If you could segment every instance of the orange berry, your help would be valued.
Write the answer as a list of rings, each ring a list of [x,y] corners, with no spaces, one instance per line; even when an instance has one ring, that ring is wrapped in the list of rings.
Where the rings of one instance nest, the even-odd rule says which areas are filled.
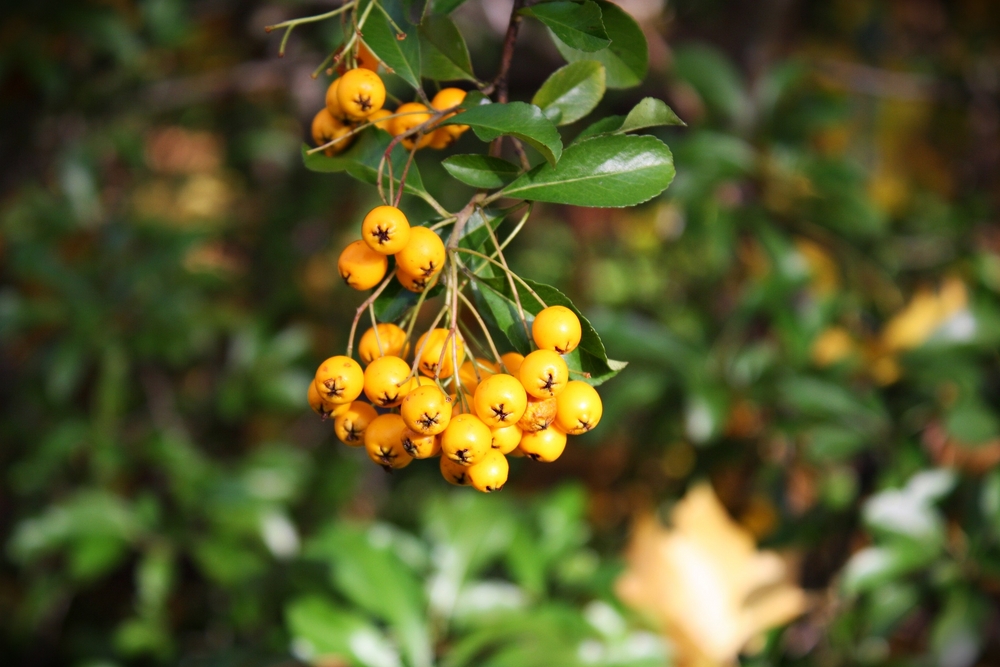
[[[471,485],[471,479],[468,474],[468,468],[454,461],[446,456],[441,456],[440,463],[440,471],[445,480],[454,485],[459,486],[467,486]]]
[[[398,282],[406,289],[415,293],[420,293],[424,291],[431,282],[432,278],[426,278],[422,276],[413,276],[402,270],[398,265],[395,274]]]
[[[553,398],[541,399],[529,397],[525,412],[517,424],[524,432],[533,432],[542,430],[549,427],[556,418],[557,412],[557,399]]]
[[[441,436],[442,455],[462,465],[472,465],[480,461],[487,451],[491,450],[492,436],[489,428],[476,416],[469,414],[461,414],[452,418],[451,422]]]
[[[359,42],[359,45],[356,59],[357,59],[357,67],[369,70],[373,72],[377,72],[380,61],[370,49],[363,42]]]
[[[378,74],[368,69],[356,68],[345,73],[340,79],[341,83],[336,92],[336,97],[343,112],[348,118],[358,121],[363,120],[373,113],[381,109],[385,101],[386,93],[384,85]]]
[[[506,482],[509,474],[509,465],[503,454],[498,449],[491,449],[483,456],[482,460],[468,468],[468,474],[474,487],[481,492],[487,493],[501,490]]]
[[[483,358],[476,358],[473,360],[467,360],[460,366],[459,375],[461,383],[467,394],[474,395],[479,383],[486,378],[499,372],[497,365]]]
[[[405,424],[400,416],[395,414],[382,414],[373,419],[364,432],[364,443],[367,452],[372,461],[388,469],[396,469],[403,468],[411,462],[413,458],[403,449],[402,437],[406,429]]]
[[[492,448],[498,450],[505,455],[517,448],[522,437],[523,433],[520,427],[516,425],[491,428],[492,440],[491,444]]]
[[[506,369],[507,373],[515,377],[519,377],[519,369],[525,357],[519,353],[515,352],[509,352],[501,355],[501,366]]]
[[[524,413],[527,403],[527,395],[524,388],[518,380],[512,376],[505,374],[495,374],[482,381],[477,388],[474,397],[474,403],[477,414],[488,427],[515,425],[520,420]]]
[[[536,432],[525,432],[518,447],[528,457],[536,461],[545,462],[555,461],[563,453],[567,440],[567,435],[553,426]]]
[[[364,374],[357,362],[350,358],[342,355],[338,355],[327,359],[319,366],[314,378],[316,388],[323,400],[329,403],[338,404],[350,403],[360,395],[364,384]]]
[[[446,88],[439,91],[434,97],[431,102],[431,107],[438,111],[443,111],[454,107],[462,103],[466,96],[466,91],[456,88]],[[450,137],[450,141],[454,141],[464,132],[469,129],[469,125],[446,125],[441,127],[439,131],[446,133]],[[449,118],[455,115],[455,112],[451,112],[444,117]]]
[[[410,388],[408,380],[410,373],[410,365],[400,358],[395,356],[384,356],[372,361],[364,371],[363,388],[366,395],[373,404],[385,408],[398,406],[406,396]]]
[[[393,206],[380,205],[374,208],[367,214],[362,223],[362,238],[371,249],[384,255],[391,255],[400,251],[408,244],[410,237],[410,226],[406,217],[399,209]]]
[[[409,102],[399,106],[395,112],[396,116],[390,122],[390,134],[397,136],[404,134],[416,127],[425,123],[431,119],[431,114],[426,106],[417,102]],[[432,133],[429,128],[418,141],[417,134],[404,138],[399,142],[408,150],[419,149],[428,145],[432,138]]]
[[[532,325],[532,336],[539,349],[550,350],[554,351],[561,355],[571,352],[579,345],[582,334],[581,324],[579,319],[573,311],[563,306],[557,305],[545,308],[536,315]]]
[[[376,127],[384,131],[389,132],[389,126],[392,120],[384,120],[388,117],[394,114],[390,111],[383,108],[371,114],[367,119],[367,121],[372,123]]]
[[[444,243],[436,233],[425,227],[416,226],[411,228],[410,240],[406,247],[394,255],[397,265],[397,277],[400,270],[411,276],[418,276],[428,279],[442,270],[445,262],[446,254]]]
[[[336,143],[323,150],[324,154],[331,157],[341,152],[351,144],[351,138],[342,138],[350,133],[351,127],[332,115],[327,108],[323,108],[315,115],[311,127],[311,132],[314,143],[318,146],[322,146],[335,139],[340,139]]]
[[[418,367],[420,372],[430,377],[448,378],[453,374],[455,367],[454,363],[456,359],[460,364],[464,358],[465,352],[464,344],[458,331],[451,337],[448,329],[438,328],[425,333],[419,338],[415,348],[419,357]]]
[[[561,430],[571,435],[579,435],[588,431],[595,427],[601,419],[603,412],[603,406],[599,394],[592,386],[582,381],[575,380],[567,383],[566,388],[556,399],[557,403],[556,424]]]
[[[374,408],[366,402],[355,401],[345,406],[347,410],[338,415],[334,422],[334,430],[337,437],[341,442],[350,446],[361,446],[364,442],[364,434],[367,427],[378,415]]]
[[[394,323],[379,323],[376,328],[369,328],[361,337],[358,348],[360,358],[366,365],[371,363],[374,359],[384,356],[397,356],[404,359],[408,350],[405,331]]]
[[[325,97],[326,108],[333,117],[343,122],[345,115],[338,99],[338,92],[341,82],[341,78],[336,78],[328,87]]]
[[[451,419],[452,413],[452,399],[448,397],[436,386],[420,386],[408,393],[401,405],[400,413],[410,430],[425,435],[437,435],[446,429]]]
[[[350,287],[359,290],[365,290],[373,288],[381,282],[385,275],[388,265],[387,257],[370,249],[363,240],[359,240],[351,243],[343,250],[338,260],[338,270],[341,276]]]
[[[518,371],[519,377],[527,393],[538,398],[545,398],[554,397],[563,391],[568,380],[569,372],[565,361],[555,352],[548,350],[536,350],[525,357]]]
[[[402,438],[403,449],[412,457],[418,459],[426,459],[440,454],[440,444],[438,436],[418,433],[408,428],[404,432]]]
[[[315,382],[311,381],[308,388],[307,395],[307,400],[312,410],[324,420],[330,417],[335,417],[349,407],[348,403],[340,404],[335,404],[324,400]]]

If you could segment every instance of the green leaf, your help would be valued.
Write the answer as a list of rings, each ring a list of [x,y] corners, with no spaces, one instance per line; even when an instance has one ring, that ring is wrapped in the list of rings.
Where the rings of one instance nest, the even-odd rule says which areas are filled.
[[[572,48],[587,52],[594,52],[608,47],[611,42],[603,24],[601,8],[594,1],[588,0],[581,5],[575,2],[549,2],[521,10],[522,14],[535,17],[549,28],[562,43]]]
[[[739,73],[730,60],[713,47],[702,45],[688,45],[676,50],[674,61],[674,67],[678,76],[692,86],[704,102],[710,113],[732,121],[746,115],[751,106]]]
[[[476,80],[466,42],[454,22],[445,15],[431,14],[424,19],[419,28],[421,55],[421,70],[424,77],[439,81],[463,79],[472,81]]]
[[[449,14],[463,4],[467,0],[431,0],[431,11],[437,14]]]
[[[598,51],[590,52],[568,46],[560,41],[556,41],[556,47],[567,61],[597,60],[603,64],[607,71],[606,85],[609,89],[626,88],[639,85],[646,76],[648,68],[648,46],[641,28],[629,14],[615,4],[602,0],[598,0],[604,26],[612,44]]]
[[[441,162],[444,167],[453,177],[462,182],[473,187],[491,189],[499,188],[513,181],[517,176],[520,170],[518,166],[500,158],[476,154],[454,155]]]
[[[582,334],[580,345],[572,352],[563,356],[571,370],[590,375],[581,379],[594,386],[599,385],[613,377],[626,366],[626,362],[609,360],[602,341],[591,324],[568,298],[554,287],[525,279],[526,286],[515,280],[519,298],[528,320],[528,332],[534,316],[546,306],[559,305],[567,307],[577,315],[581,322]],[[504,276],[486,279],[482,277],[476,281],[494,321],[507,337],[514,349],[523,354],[528,354],[530,347],[524,325],[520,320],[510,283]],[[538,299],[529,291],[528,286],[536,294]]]
[[[350,658],[353,665],[383,665],[399,663],[398,655],[386,639],[373,625],[363,618],[340,608],[327,598],[317,595],[306,595],[293,600],[284,608],[285,622],[292,640],[292,647],[297,657],[315,664],[327,664],[332,660]]]
[[[362,36],[365,43],[378,58],[398,76],[415,88],[421,88],[421,64],[420,41],[417,28],[406,21],[400,3],[381,2],[372,8],[362,29]],[[398,39],[396,30],[391,25],[383,10],[388,12],[397,25],[406,32],[404,39]],[[374,0],[360,3],[356,10],[360,17],[367,8],[368,4]]]
[[[605,92],[605,69],[598,61],[580,61],[562,67],[550,76],[533,97],[532,103],[541,108],[547,116],[559,125],[567,125],[589,114],[599,103]]]
[[[659,194],[669,186],[675,174],[672,155],[668,147],[655,137],[617,135],[594,138],[568,147],[557,166],[542,164],[521,176],[503,190],[506,196],[536,201],[596,207],[619,207],[632,206],[646,201]]]
[[[558,131],[554,125],[537,106],[521,102],[514,102],[505,104],[491,104],[473,107],[444,121],[442,125],[453,124],[470,125],[482,141],[490,141],[502,135],[509,135],[519,138],[538,150],[549,163],[554,165],[559,159],[562,153],[562,142]]]
[[[392,139],[388,133],[375,128],[368,128],[356,136],[354,144],[344,153],[335,157],[327,157],[321,153],[307,154],[309,147],[303,144],[302,152],[304,165],[313,172],[339,172],[344,171],[360,181],[371,184],[377,184],[379,164]],[[408,172],[403,192],[423,198],[428,196],[416,163],[412,163]],[[393,183],[397,188],[409,154],[401,145],[397,144],[394,148],[391,157],[393,168]],[[383,172],[383,184],[387,185],[389,181],[389,172],[387,164]]]
[[[599,135],[609,134],[620,128],[625,119],[625,116],[619,115],[611,115],[596,121],[578,134],[572,143],[576,144]]]
[[[642,100],[630,111],[622,125],[615,133],[626,133],[651,127],[676,125],[687,126],[678,116],[674,111],[661,100],[651,97],[647,97]]]

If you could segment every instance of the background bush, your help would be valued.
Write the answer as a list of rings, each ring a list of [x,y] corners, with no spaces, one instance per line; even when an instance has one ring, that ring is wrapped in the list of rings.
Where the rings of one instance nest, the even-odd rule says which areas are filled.
[[[325,26],[297,30],[282,61],[262,26],[324,9],[323,4],[150,0],[115,3],[31,2],[9,7],[0,24],[0,189],[0,342],[0,523],[6,546],[0,565],[1,653],[9,664],[280,664],[338,653],[350,664],[464,665],[665,664],[675,655],[657,622],[624,608],[612,588],[633,517],[668,508],[695,481],[708,478],[732,515],[764,545],[798,554],[810,612],[752,645],[746,664],[988,665],[1000,661],[1000,353],[1000,235],[996,215],[1000,137],[998,12],[986,2],[622,2],[645,27],[651,53],[651,73],[640,88],[608,93],[597,114],[624,113],[646,94],[666,99],[690,127],[659,131],[674,150],[678,176],[665,195],[635,210],[540,208],[514,246],[512,262],[520,274],[557,285],[586,308],[614,357],[632,364],[604,388],[605,421],[554,465],[525,467],[500,497],[448,492],[432,470],[387,476],[335,441],[304,405],[303,388],[318,361],[343,346],[356,299],[336,276],[335,258],[376,194],[341,175],[312,174],[302,167],[298,149],[325,87],[308,76],[337,36]],[[481,77],[495,72],[507,7],[469,0],[456,14]],[[526,23],[514,62],[511,99],[527,99],[562,59],[539,24]],[[430,158],[420,164],[429,189],[444,189],[444,172]]]

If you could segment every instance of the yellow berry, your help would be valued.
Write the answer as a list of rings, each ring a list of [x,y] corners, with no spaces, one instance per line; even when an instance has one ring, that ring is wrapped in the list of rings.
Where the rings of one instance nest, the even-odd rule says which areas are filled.
[[[525,412],[517,424],[524,432],[533,432],[542,430],[549,427],[556,418],[557,412],[557,398],[551,398],[541,399],[529,396]]]
[[[519,369],[525,357],[519,353],[515,352],[509,352],[501,355],[501,366],[504,367],[500,370],[506,369],[507,373],[515,377],[519,377]]]
[[[397,136],[404,134],[416,127],[425,123],[431,119],[431,114],[425,105],[417,102],[411,102],[400,105],[395,112],[396,116],[390,122],[390,134]],[[428,128],[418,141],[416,134],[402,139],[400,143],[408,150],[426,147],[432,139],[432,131]]]
[[[379,65],[379,60],[371,50],[362,42],[360,42],[357,54],[357,67],[376,72]]]
[[[455,135],[450,131],[451,125],[433,130],[431,134],[431,139],[428,144],[428,147],[438,150],[444,149],[451,145],[456,139]]]
[[[408,348],[405,331],[393,323],[380,323],[374,328],[369,328],[361,337],[358,349],[360,358],[366,365],[371,363],[374,359],[384,356],[394,356],[405,358]]]
[[[376,127],[384,131],[389,132],[389,126],[392,120],[384,120],[388,117],[394,114],[390,111],[383,108],[371,114],[367,119],[367,121],[372,123]]]
[[[459,486],[466,486],[471,485],[471,480],[468,474],[468,468],[454,461],[446,456],[442,456],[440,460],[440,471],[445,480],[454,485]]]
[[[525,432],[518,447],[528,457],[536,461],[545,462],[555,461],[563,453],[567,440],[567,435],[554,426],[553,426],[543,430],[532,432]]]
[[[528,394],[537,398],[545,398],[554,397],[563,391],[568,380],[569,372],[566,363],[558,353],[548,350],[536,350],[525,357],[519,369],[518,374],[522,384]]]
[[[339,87],[341,83],[341,78],[337,78],[328,87],[325,97],[326,108],[333,117],[339,120],[343,121],[345,115],[337,96]]]
[[[509,465],[504,455],[498,449],[492,449],[483,456],[482,460],[468,468],[468,474],[474,487],[481,492],[487,493],[501,490],[506,482],[509,474]]]
[[[364,433],[368,426],[377,416],[375,409],[367,403],[355,401],[346,405],[348,409],[336,417],[334,424],[335,434],[340,441],[350,446],[361,446],[364,441]]]
[[[469,414],[461,414],[452,418],[450,423],[441,436],[441,449],[444,456],[462,465],[472,465],[481,460],[485,453],[491,449],[492,435],[489,428],[476,416]]]
[[[339,355],[326,359],[319,367],[314,378],[316,388],[323,400],[329,403],[340,404],[349,403],[355,400],[360,395],[364,385],[364,374],[359,364],[349,357]]]
[[[411,276],[428,279],[443,269],[446,253],[444,244],[439,236],[427,227],[412,227],[408,245],[394,255],[399,272],[402,271]]]
[[[318,146],[324,145],[335,139],[340,139],[336,143],[323,150],[324,154],[331,157],[341,152],[350,145],[351,140],[344,138],[351,130],[349,126],[331,114],[328,109],[324,108],[317,113],[312,121],[311,132],[314,143]]]
[[[446,429],[451,419],[452,413],[452,399],[445,395],[437,386],[420,386],[408,393],[401,405],[400,413],[409,429],[424,435],[437,435]]]
[[[488,427],[515,425],[523,416],[527,403],[527,396],[524,388],[518,380],[512,376],[505,374],[495,374],[482,381],[476,390],[474,397],[476,413]]]
[[[572,310],[563,306],[557,305],[545,308],[537,314],[532,324],[532,336],[539,349],[554,351],[561,355],[571,352],[579,345],[582,333],[580,320]]]
[[[464,358],[465,351],[463,342],[457,332],[451,337],[448,329],[438,328],[425,333],[419,338],[415,348],[419,357],[419,370],[424,374],[430,377],[448,378],[452,375],[455,368],[454,361],[457,360],[460,364]]]
[[[456,88],[446,88],[439,91],[434,97],[431,102],[431,107],[438,111],[443,111],[454,107],[462,103],[466,95],[466,91]],[[470,128],[468,125],[444,125],[438,131],[444,132],[450,136],[450,141],[454,141],[463,133]],[[445,115],[445,119],[449,118],[455,115],[455,111]]]
[[[428,286],[432,278],[426,278],[422,276],[413,276],[397,267],[395,275],[398,281],[405,289],[415,293],[422,293]]]
[[[459,373],[460,380],[466,393],[470,395],[474,395],[479,383],[486,378],[499,372],[497,365],[483,358],[474,358],[476,359],[466,361],[460,366]]]
[[[382,414],[373,419],[364,432],[364,443],[367,452],[372,461],[388,469],[394,469],[403,468],[411,462],[412,458],[403,447],[402,438],[406,429],[405,424],[400,416],[395,414]]]
[[[340,404],[335,404],[324,400],[315,382],[310,380],[307,395],[307,400],[312,410],[324,420],[331,417],[335,417],[349,407],[348,403]]]
[[[410,226],[406,217],[399,209],[393,206],[382,205],[374,208],[367,214],[362,223],[362,238],[371,249],[384,255],[392,255],[403,249],[410,240]]]
[[[515,424],[510,426],[496,427],[491,429],[492,439],[491,447],[498,450],[505,455],[517,448],[522,437],[523,433],[520,427]]]
[[[388,265],[387,257],[370,249],[364,241],[359,240],[351,243],[342,251],[338,261],[338,269],[341,276],[350,287],[359,290],[365,290],[373,288],[381,282],[385,275]]]
[[[373,404],[383,408],[394,407],[400,404],[405,397],[410,388],[408,380],[410,373],[410,366],[401,358],[394,356],[384,356],[372,361],[367,367],[364,372],[363,386],[365,394]]]
[[[440,444],[438,436],[418,433],[408,428],[404,432],[402,438],[402,443],[405,451],[412,457],[418,459],[424,459],[433,457],[440,454]]]
[[[386,93],[384,85],[378,74],[368,69],[356,68],[345,73],[340,79],[341,83],[336,92],[337,99],[344,114],[349,118],[355,120],[363,120],[373,113],[381,109],[385,101]]]
[[[582,381],[575,380],[567,383],[566,388],[556,399],[557,403],[556,424],[561,430],[571,435],[579,435],[588,431],[595,427],[601,419],[603,412],[603,406],[599,394],[592,386]]]

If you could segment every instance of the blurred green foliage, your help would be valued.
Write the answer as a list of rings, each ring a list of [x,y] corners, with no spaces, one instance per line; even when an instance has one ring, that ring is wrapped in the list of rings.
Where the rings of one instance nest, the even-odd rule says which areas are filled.
[[[261,27],[316,8],[297,4],[145,2],[24,3],[10,8],[0,23],[0,150],[6,166],[0,177],[0,523],[6,546],[0,564],[0,652],[10,664],[282,664],[335,652],[363,665],[426,664],[437,653],[441,665],[664,665],[659,627],[620,608],[611,587],[630,518],[678,498],[693,479],[708,477],[734,516],[768,546],[801,554],[801,585],[817,596],[805,617],[768,635],[745,661],[753,665],[988,665],[1000,660],[1000,235],[996,223],[998,186],[997,11],[983,1],[781,3],[633,2],[650,39],[651,71],[641,89],[607,95],[595,115],[626,114],[644,95],[666,98],[690,128],[654,131],[673,147],[678,178],[664,196],[632,212],[542,207],[515,243],[511,261],[523,276],[559,286],[584,308],[614,357],[631,365],[601,390],[606,407],[603,425],[551,466],[519,469],[502,497],[444,493],[435,471],[387,476],[344,447],[305,409],[302,389],[318,361],[343,345],[356,298],[338,282],[334,252],[353,236],[374,189],[302,168],[298,149],[323,87],[307,77],[340,35],[327,25],[297,32],[283,61]],[[562,61],[539,26],[527,25],[513,71],[512,98],[527,100]],[[458,16],[479,76],[494,70],[499,42],[479,4],[469,1]],[[432,158],[419,163],[425,184],[449,209],[468,196]],[[407,211],[420,220],[429,209],[410,200]]]

